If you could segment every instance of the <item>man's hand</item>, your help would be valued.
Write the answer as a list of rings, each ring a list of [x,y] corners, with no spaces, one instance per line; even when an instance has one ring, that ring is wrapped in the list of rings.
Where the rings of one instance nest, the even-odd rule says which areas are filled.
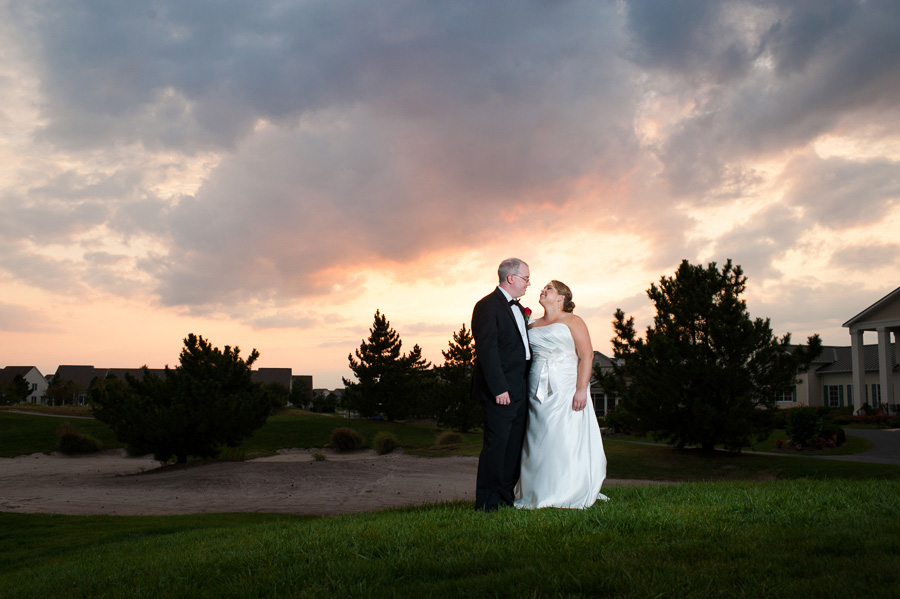
[[[509,405],[510,401],[509,392],[505,392],[495,397],[497,405]]]

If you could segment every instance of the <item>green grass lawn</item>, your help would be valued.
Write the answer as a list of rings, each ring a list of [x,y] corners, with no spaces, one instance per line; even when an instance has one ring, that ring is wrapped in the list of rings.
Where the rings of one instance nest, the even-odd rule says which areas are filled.
[[[463,443],[450,446],[436,446],[436,440],[442,430],[432,424],[377,421],[360,418],[346,418],[336,415],[325,415],[296,410],[285,410],[267,419],[267,423],[243,443],[238,452],[230,451],[226,455],[250,458],[275,454],[279,448],[318,448],[328,446],[332,430],[338,427],[348,427],[356,430],[365,438],[369,447],[378,431],[385,431],[394,435],[399,445],[408,453],[430,456],[461,455],[476,455],[480,452],[481,432],[463,435]],[[83,431],[100,439],[104,448],[122,447],[107,426],[100,421],[16,413],[0,409],[0,457],[11,457],[55,450],[57,441],[56,430],[64,422],[71,422]],[[55,408],[44,410],[51,415]]]
[[[803,455],[845,455],[864,452],[871,448],[872,443],[866,439],[853,436],[852,427],[844,427],[847,438],[846,442],[839,447],[818,450],[812,449],[806,449],[799,452],[789,447],[782,449],[776,448],[776,441],[780,439],[789,444],[789,437],[784,429],[777,429],[773,431],[769,438],[762,441],[758,441],[743,451],[758,452],[766,452],[787,453]],[[604,439],[645,443],[663,443],[650,436],[646,436],[619,434],[609,435]]]
[[[314,519],[259,514],[158,517],[55,516],[0,513],[0,598],[284,597],[736,597],[897,597],[900,587],[900,481],[795,481],[691,483],[673,486],[619,487],[608,490],[611,500],[586,510],[501,511],[495,514],[475,513],[468,504],[458,503],[369,514]]]
[[[46,453],[55,451],[57,443],[56,431],[63,422],[70,422],[86,433],[96,437],[106,448],[121,447],[109,428],[104,424],[93,419],[66,418],[15,413],[0,409],[0,457],[12,457],[34,453]]]
[[[810,477],[819,478],[900,478],[900,466],[850,463],[797,457],[785,458],[746,452],[739,454],[720,452],[708,457],[691,450],[678,451],[666,446],[647,445],[624,442],[632,438],[617,435],[604,438],[609,478],[670,481],[769,480]],[[311,448],[328,446],[331,430],[341,425],[356,429],[370,442],[378,431],[387,431],[394,435],[405,452],[428,457],[439,457],[453,455],[479,455],[481,442],[480,432],[463,435],[463,443],[449,446],[435,445],[440,429],[428,423],[402,423],[353,419],[288,410],[269,418],[266,425],[245,441],[238,452],[228,452],[228,456],[240,459],[274,454],[280,448]],[[55,429],[67,419],[0,412],[0,457],[53,451],[56,443]],[[105,424],[96,421],[71,419],[83,430],[101,439],[105,447],[120,447]]]
[[[248,458],[271,455],[281,448],[307,448],[324,447],[329,444],[331,433],[336,427],[346,427],[354,429],[362,435],[369,446],[377,433],[383,431],[394,435],[399,446],[409,453],[423,455],[457,455],[468,451],[480,452],[481,432],[463,435],[463,444],[454,446],[438,447],[434,444],[441,430],[433,424],[378,421],[361,418],[345,418],[338,415],[325,415],[296,410],[286,410],[269,418],[266,424],[241,445]]]
[[[319,518],[260,514],[226,514],[158,517],[73,516],[0,513],[0,598],[281,597],[786,597],[900,597],[900,466],[742,453],[708,455],[605,438],[609,478],[675,481],[683,484],[607,488],[611,500],[586,510],[503,511],[488,515],[474,512],[466,502],[357,515]],[[370,440],[377,431],[390,431],[407,450],[429,455],[477,452],[480,434],[466,436],[462,444],[445,449],[434,446],[438,430],[427,424],[388,423],[287,411],[275,416],[242,447],[246,455],[266,455],[281,447],[324,446],[336,425],[354,427]],[[0,452],[7,456],[51,450],[62,419],[0,412]],[[72,420],[105,442],[112,437],[101,422]]]

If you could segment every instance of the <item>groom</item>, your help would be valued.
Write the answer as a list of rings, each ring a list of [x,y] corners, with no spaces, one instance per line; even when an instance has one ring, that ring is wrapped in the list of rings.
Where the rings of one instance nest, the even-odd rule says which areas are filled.
[[[472,397],[481,403],[484,416],[483,448],[479,458],[476,489],[476,510],[494,511],[501,505],[513,505],[513,492],[519,477],[520,461],[527,417],[527,376],[530,357],[524,311],[518,300],[530,285],[528,264],[516,258],[508,258],[501,263],[498,270],[499,285],[493,292],[480,300],[474,307],[471,328],[475,343],[475,368],[473,380]]]

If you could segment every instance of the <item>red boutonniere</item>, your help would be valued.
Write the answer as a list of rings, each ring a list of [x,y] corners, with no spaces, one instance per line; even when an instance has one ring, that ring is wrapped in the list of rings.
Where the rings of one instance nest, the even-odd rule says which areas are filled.
[[[532,311],[529,307],[525,307],[523,311],[526,324],[529,321],[532,313]]]

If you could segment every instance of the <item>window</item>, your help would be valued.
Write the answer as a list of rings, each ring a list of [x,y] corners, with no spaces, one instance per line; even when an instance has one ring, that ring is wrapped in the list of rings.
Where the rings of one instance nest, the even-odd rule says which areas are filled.
[[[779,395],[777,395],[776,400],[779,402],[796,402],[796,388],[792,388],[791,390],[784,392]]]
[[[839,407],[843,406],[843,386],[839,385],[826,385],[824,388],[824,405],[827,407]]]
[[[876,407],[880,406],[881,402],[881,388],[879,383],[874,383],[871,385],[872,391],[872,404],[871,402],[872,407]]]

